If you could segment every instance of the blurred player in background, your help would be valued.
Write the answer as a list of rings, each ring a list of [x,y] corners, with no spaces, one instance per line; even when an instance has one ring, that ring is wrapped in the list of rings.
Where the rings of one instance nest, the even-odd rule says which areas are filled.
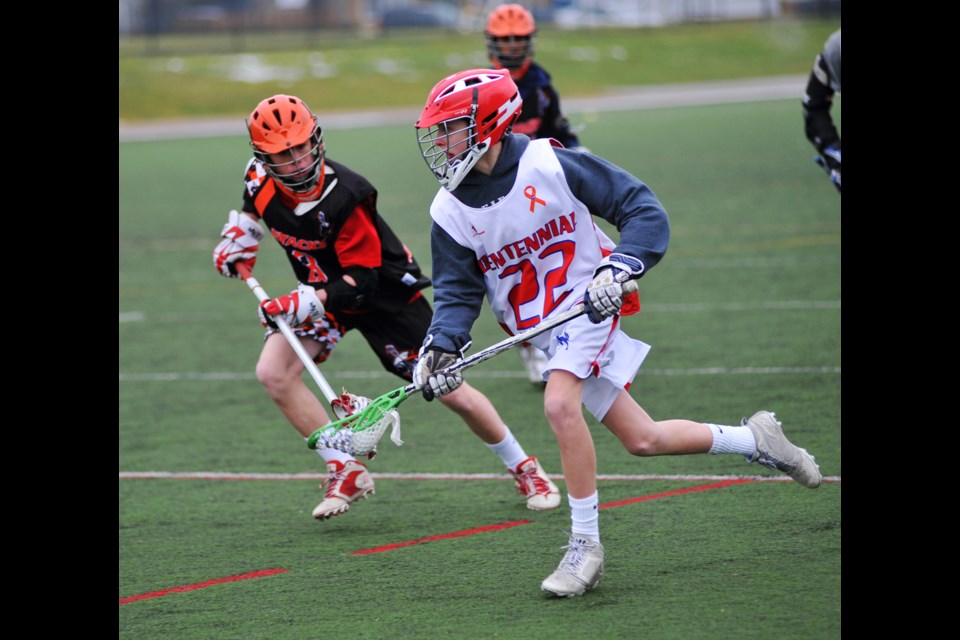
[[[816,56],[803,99],[803,114],[806,136],[820,154],[814,159],[827,173],[839,192],[841,188],[841,139],[831,115],[834,95],[841,92],[841,30],[837,29],[827,40],[822,51]]]
[[[523,105],[520,115],[513,127],[513,132],[525,134],[532,139],[543,138],[552,138],[560,142],[565,148],[587,151],[571,128],[568,119],[561,113],[559,96],[552,84],[550,74],[533,60],[536,36],[536,25],[532,13],[520,4],[500,4],[488,15],[485,31],[486,46],[489,58],[495,68],[508,70],[520,93]],[[517,349],[527,369],[531,382],[541,386],[545,385],[544,375],[546,360],[541,351],[529,345],[522,345]]]
[[[571,517],[571,531],[563,560],[540,588],[557,596],[575,596],[595,587],[604,575],[604,552],[599,529],[596,452],[584,408],[612,432],[630,454],[640,456],[698,454],[734,454],[783,472],[805,487],[817,488],[823,479],[813,457],[787,440],[774,414],[762,410],[737,425],[704,423],[683,419],[654,420],[627,391],[651,347],[622,331],[619,316],[640,310],[636,294],[624,295],[623,283],[639,278],[660,261],[667,248],[670,230],[667,214],[649,187],[628,172],[594,155],[578,153],[509,130],[521,111],[521,101],[510,75],[504,70],[471,69],[446,77],[435,85],[415,126],[421,153],[441,186],[430,206],[435,313],[413,376],[428,401],[457,389],[463,377],[441,371],[459,360],[486,298],[496,319],[511,334],[537,326],[543,320],[584,303],[588,313],[530,340],[549,357],[543,409],[559,446]],[[614,225],[621,236],[618,245],[593,223],[594,215]]]
[[[262,303],[258,312],[267,334],[255,371],[258,379],[285,418],[306,439],[331,421],[324,406],[300,378],[305,367],[273,320],[279,316],[288,323],[310,357],[319,364],[327,360],[343,336],[355,329],[363,336],[386,370],[409,382],[433,312],[422,291],[432,283],[377,210],[377,190],[362,176],[326,157],[322,131],[313,112],[297,96],[275,95],[260,102],[246,121],[254,156],[245,167],[242,211],[231,211],[212,256],[215,268],[222,276],[238,278],[236,263],[243,262],[252,270],[264,231],[261,221],[285,252],[299,284],[291,293]],[[443,400],[506,465],[529,509],[546,510],[558,507],[561,496],[535,457],[526,454],[486,396],[466,385]],[[313,518],[324,519],[345,513],[352,503],[374,492],[374,483],[364,464],[342,451],[330,448],[316,450],[328,466],[324,500],[313,510]],[[366,399],[346,394],[332,402],[339,419],[365,406]]]

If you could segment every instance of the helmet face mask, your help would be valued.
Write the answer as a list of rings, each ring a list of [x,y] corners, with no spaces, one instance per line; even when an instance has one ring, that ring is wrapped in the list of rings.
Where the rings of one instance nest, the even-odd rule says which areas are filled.
[[[506,70],[472,69],[445,77],[432,89],[420,117],[415,125],[419,147],[428,167],[444,188],[452,192],[489,149],[499,142],[519,116],[522,102],[515,84]]]
[[[515,80],[521,78],[531,64],[534,52],[535,37],[531,35],[517,35],[497,36],[486,34],[487,50],[491,61],[499,68],[503,68],[510,71]]]
[[[263,164],[266,171],[288,193],[302,196],[317,191],[322,182],[325,157],[323,134],[315,116],[304,102],[294,97],[281,94],[265,99],[256,107],[247,120],[254,156]]]
[[[423,156],[429,168],[444,187],[452,191],[472,168],[490,145],[477,143],[477,130],[475,118],[472,116],[465,118],[458,118],[442,121],[418,131],[418,141]]]

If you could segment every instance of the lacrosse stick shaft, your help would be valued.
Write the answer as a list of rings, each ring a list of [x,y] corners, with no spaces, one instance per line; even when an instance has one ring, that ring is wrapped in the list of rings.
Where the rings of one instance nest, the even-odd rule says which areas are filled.
[[[391,422],[387,419],[392,412],[396,427],[394,442],[399,444],[399,418],[393,410],[413,394],[422,388],[413,383],[405,387],[401,387],[370,401],[367,407],[357,413],[330,424],[311,435],[308,440],[308,447],[314,449],[318,447],[320,440],[340,437],[346,431],[348,436],[366,432],[370,434],[362,450],[367,450],[377,442]],[[582,315],[588,311],[582,303],[575,307],[528,330],[509,337],[445,369],[446,373],[454,373],[476,365],[493,357],[517,345]],[[631,279],[622,285],[624,294],[637,291],[637,283]]]
[[[295,334],[283,318],[277,317],[273,318],[280,330],[315,382],[327,400],[331,404],[338,396],[326,380]],[[270,297],[251,273],[247,265],[241,262],[236,265],[238,273],[257,298],[262,302],[270,299]]]
[[[444,373],[455,373],[474,366],[492,358],[511,348],[587,313],[586,306],[581,303],[565,312],[547,320],[532,328],[509,337],[474,354],[461,360],[444,370]],[[622,284],[623,293],[627,294],[637,291],[638,286],[635,280],[629,280]],[[403,389],[408,395],[417,391],[421,388],[412,383]]]

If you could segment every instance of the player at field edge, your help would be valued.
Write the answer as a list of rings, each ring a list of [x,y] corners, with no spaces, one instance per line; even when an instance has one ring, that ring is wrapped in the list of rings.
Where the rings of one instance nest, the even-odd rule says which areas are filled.
[[[445,77],[434,86],[415,126],[420,152],[441,186],[430,205],[435,312],[413,376],[427,401],[455,391],[463,382],[461,375],[441,372],[462,358],[485,298],[498,322],[512,335],[583,303],[588,313],[530,340],[548,358],[544,410],[559,447],[571,518],[571,530],[562,562],[541,584],[541,589],[556,596],[578,596],[599,585],[604,571],[604,552],[599,527],[596,454],[591,434],[583,415],[584,407],[613,433],[629,453],[638,456],[697,454],[735,454],[786,474],[808,489],[820,486],[823,477],[812,455],[788,441],[775,414],[762,410],[734,425],[703,423],[685,419],[654,420],[627,391],[651,347],[623,332],[619,317],[640,311],[636,293],[624,296],[622,286],[625,281],[642,277],[662,259],[668,246],[670,229],[666,211],[649,186],[623,169],[595,155],[566,150],[549,139],[534,140],[510,130],[522,109],[520,93],[507,70],[470,69]],[[617,229],[621,240],[615,244],[593,221],[592,216],[604,219]]]
[[[831,114],[835,94],[841,92],[841,30],[837,29],[827,40],[821,52],[816,55],[803,98],[803,115],[805,135],[818,152],[815,161],[824,169],[839,192],[841,191],[841,138]]]
[[[553,138],[567,148],[587,152],[587,148],[581,145],[568,120],[561,111],[559,94],[553,85],[551,76],[543,67],[534,61],[537,29],[533,14],[521,4],[505,3],[497,6],[488,15],[484,33],[488,56],[494,68],[508,70],[518,88],[523,104],[522,110],[513,128],[515,132],[525,134],[532,139],[543,138]],[[545,383],[546,360],[541,351],[528,344],[518,347],[518,352],[527,369],[531,382],[542,387]]]
[[[414,257],[378,212],[377,190],[366,178],[326,156],[323,133],[316,116],[299,97],[280,94],[262,100],[246,119],[253,155],[244,169],[241,211],[230,211],[212,258],[219,274],[236,279],[239,261],[252,270],[266,229],[284,251],[298,283],[290,293],[262,303],[257,311],[266,332],[255,375],[279,410],[305,440],[331,421],[327,411],[301,378],[304,366],[273,320],[282,317],[290,326],[308,354],[319,365],[327,360],[343,337],[353,329],[361,334],[386,370],[409,382],[433,312],[422,291],[432,284]],[[475,388],[465,386],[443,400],[508,468],[529,509],[550,510],[560,505],[560,493],[535,456],[528,455],[487,397]],[[375,484],[365,465],[353,456],[333,448],[317,448],[329,474],[321,487],[325,497],[313,511],[313,518],[325,519],[345,513],[353,503],[375,492]],[[343,418],[364,407],[368,399],[345,393],[331,404],[337,418]]]

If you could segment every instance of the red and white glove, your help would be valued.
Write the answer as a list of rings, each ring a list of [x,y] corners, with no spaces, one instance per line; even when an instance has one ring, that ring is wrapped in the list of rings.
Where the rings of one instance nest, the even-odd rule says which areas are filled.
[[[251,272],[255,264],[260,241],[264,235],[264,229],[259,223],[248,215],[231,210],[221,233],[222,240],[213,251],[213,262],[215,267],[220,274],[226,277],[237,278],[238,274],[235,266],[237,262],[246,262]]]
[[[286,295],[270,300],[263,301],[258,310],[261,324],[265,327],[278,328],[274,318],[282,318],[291,327],[311,326],[324,318],[324,307],[317,296],[316,291],[313,287],[301,283],[297,289]]]

